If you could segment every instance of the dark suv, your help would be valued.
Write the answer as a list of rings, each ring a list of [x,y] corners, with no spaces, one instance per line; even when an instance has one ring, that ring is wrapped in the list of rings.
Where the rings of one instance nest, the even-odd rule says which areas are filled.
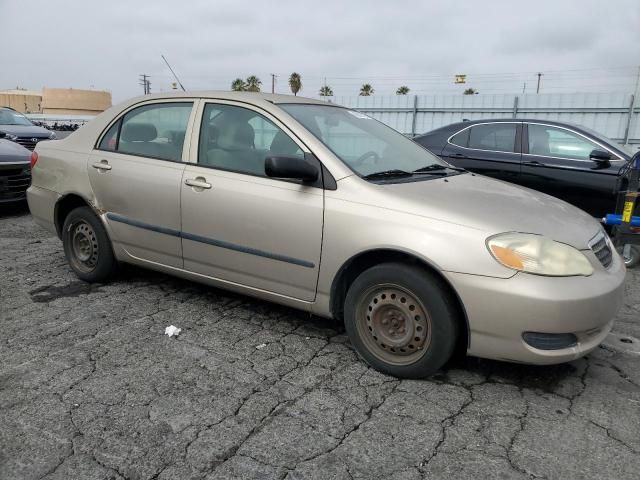
[[[625,186],[618,185],[620,171],[630,159],[630,155],[623,151],[609,139],[583,127],[553,121],[528,119],[512,119],[496,120],[492,119],[455,123],[416,137],[414,140],[453,165],[478,173],[535,189],[564,200],[599,218],[615,211],[618,189]]]
[[[0,132],[5,132],[5,138],[20,144],[32,151],[39,141],[55,139],[57,135],[43,127],[34,125],[27,117],[16,111],[8,107],[0,107]]]

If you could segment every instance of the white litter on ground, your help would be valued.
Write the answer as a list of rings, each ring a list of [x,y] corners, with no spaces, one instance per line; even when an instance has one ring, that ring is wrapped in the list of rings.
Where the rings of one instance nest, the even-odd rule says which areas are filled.
[[[266,345],[267,344],[263,343],[258,345],[254,348],[258,349],[258,350],[266,347]]]
[[[165,334],[169,336],[170,337],[179,335],[181,331],[181,328],[178,328],[172,325],[169,326],[165,328]]]

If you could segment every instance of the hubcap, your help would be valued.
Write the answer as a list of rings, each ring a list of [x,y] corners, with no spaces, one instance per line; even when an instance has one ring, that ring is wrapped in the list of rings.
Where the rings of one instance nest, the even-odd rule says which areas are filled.
[[[84,270],[92,270],[96,266],[98,258],[98,243],[97,238],[93,229],[88,223],[81,221],[72,226],[71,231],[71,243],[72,251],[76,266]]]
[[[430,342],[430,320],[424,307],[414,294],[399,286],[393,285],[374,287],[364,294],[358,313],[358,325],[361,336],[370,351],[384,361],[395,365],[404,365],[413,363],[425,354]]]

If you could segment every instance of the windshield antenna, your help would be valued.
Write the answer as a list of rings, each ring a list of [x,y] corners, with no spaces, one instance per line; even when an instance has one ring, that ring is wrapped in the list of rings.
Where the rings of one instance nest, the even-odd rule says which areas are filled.
[[[180,81],[172,68],[169,63],[164,56],[165,55],[161,55],[162,58],[170,70],[174,77],[177,82],[183,91],[186,91],[183,85]]]

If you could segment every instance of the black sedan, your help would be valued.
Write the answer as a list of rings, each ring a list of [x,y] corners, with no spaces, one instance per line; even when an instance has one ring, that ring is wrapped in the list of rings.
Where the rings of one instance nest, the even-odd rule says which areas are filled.
[[[583,127],[553,121],[526,119],[512,119],[496,120],[492,119],[455,123],[416,137],[414,140],[453,165],[475,172],[531,188],[562,199],[600,218],[615,211],[620,171],[631,157],[607,138]]]

